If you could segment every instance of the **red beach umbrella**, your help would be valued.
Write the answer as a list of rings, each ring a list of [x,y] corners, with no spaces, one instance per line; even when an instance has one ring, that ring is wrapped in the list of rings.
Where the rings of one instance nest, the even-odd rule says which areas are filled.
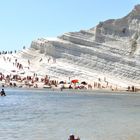
[[[78,83],[78,81],[79,80],[75,79],[70,82],[74,83]]]

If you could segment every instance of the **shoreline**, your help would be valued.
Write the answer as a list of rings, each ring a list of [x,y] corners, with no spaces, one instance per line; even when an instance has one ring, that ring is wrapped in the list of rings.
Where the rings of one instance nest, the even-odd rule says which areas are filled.
[[[85,76],[87,77],[82,78],[82,76],[74,76],[74,77],[71,75],[67,76],[59,75],[55,77],[44,69],[43,67],[38,67],[39,64],[39,66],[43,63],[47,66],[52,66],[59,65],[55,62],[56,63],[50,62],[50,58],[42,59],[41,60],[39,56],[37,60],[40,60],[34,65],[33,66],[33,61],[31,59],[21,60],[19,59],[17,54],[13,54],[2,54],[0,60],[2,65],[5,65],[5,68],[0,70],[0,84],[3,88],[8,87],[15,88],[36,89],[50,89],[59,91],[60,90],[64,90],[68,89],[69,90],[73,89],[81,92],[81,91],[85,90],[86,91],[96,91],[117,92],[125,92],[129,91],[129,94],[131,91],[136,93],[140,92],[140,85],[135,83],[131,83],[124,81],[117,81],[117,79],[113,79],[106,75],[95,75],[95,77]],[[25,52],[29,50],[23,50],[22,53],[27,53]],[[46,63],[44,62],[49,59]]]
[[[29,87],[31,88],[27,87],[21,87],[23,88],[19,87],[12,87],[4,86],[6,87],[1,87],[2,90],[2,88],[5,89],[6,93],[8,91],[14,90],[18,91],[16,90],[23,91],[36,91],[41,92],[39,91],[46,92],[53,92],[51,93],[55,92],[54,93],[56,92],[61,94],[62,93],[68,92],[69,93],[76,93],[74,94],[79,93],[85,93],[83,92],[94,94],[94,93],[103,94],[109,93],[114,94],[138,94],[140,93],[139,91],[135,92],[122,90],[113,91],[108,89],[62,89],[64,90],[59,89],[45,88],[37,88]]]

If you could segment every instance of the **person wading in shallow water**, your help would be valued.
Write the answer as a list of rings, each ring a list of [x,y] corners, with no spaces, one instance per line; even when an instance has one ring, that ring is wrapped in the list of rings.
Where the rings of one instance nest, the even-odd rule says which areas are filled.
[[[4,89],[2,89],[0,93],[2,97],[3,96],[6,96]]]
[[[78,139],[77,137],[76,139],[74,135],[70,135],[68,140],[80,140],[79,136]]]

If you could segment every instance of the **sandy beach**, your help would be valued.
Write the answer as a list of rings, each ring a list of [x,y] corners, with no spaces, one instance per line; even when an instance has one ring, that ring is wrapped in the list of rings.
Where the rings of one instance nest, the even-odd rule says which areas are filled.
[[[54,90],[72,89],[81,90],[95,90],[116,91],[130,91],[134,92],[139,90],[139,86],[135,84],[135,85],[130,84],[125,82],[124,83],[117,81],[113,81],[115,80],[108,78],[110,77],[104,77],[103,75],[99,75],[91,79],[88,78],[90,77],[81,78],[80,76],[70,77],[65,77],[61,75],[59,75],[55,77],[49,73],[47,68],[41,67],[41,65],[52,66],[59,65],[59,62],[53,60],[52,58],[43,56],[39,56],[38,57],[38,52],[34,52],[34,50],[25,49],[17,53],[10,53],[6,52],[0,55],[0,64],[1,62],[0,71],[0,85],[1,87],[32,88],[37,88],[41,89],[42,88],[46,88]],[[19,56],[25,56],[25,60],[24,58]],[[29,58],[29,57],[33,57],[34,58]]]

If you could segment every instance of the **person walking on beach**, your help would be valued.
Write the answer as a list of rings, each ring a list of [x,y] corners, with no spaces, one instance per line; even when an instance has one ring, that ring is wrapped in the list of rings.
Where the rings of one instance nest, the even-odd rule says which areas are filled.
[[[4,89],[2,89],[1,92],[1,96],[6,96]]]

